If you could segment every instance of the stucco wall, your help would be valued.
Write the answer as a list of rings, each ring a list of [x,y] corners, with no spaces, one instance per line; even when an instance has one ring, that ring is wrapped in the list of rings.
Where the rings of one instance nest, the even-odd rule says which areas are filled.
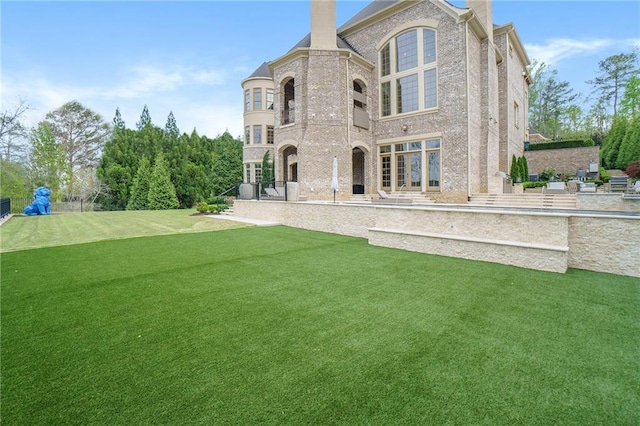
[[[436,207],[400,207],[396,206],[318,203],[295,203],[237,200],[235,206],[235,216],[274,221],[288,226],[365,238],[372,244],[420,252],[514,265],[527,268],[563,273],[569,267],[640,277],[640,264],[638,260],[637,243],[640,239],[640,217],[633,217],[537,212],[527,212],[512,210],[486,211]]]

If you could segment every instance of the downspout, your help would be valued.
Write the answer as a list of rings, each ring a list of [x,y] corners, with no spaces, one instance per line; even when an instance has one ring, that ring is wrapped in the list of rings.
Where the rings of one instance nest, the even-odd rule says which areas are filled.
[[[349,102],[350,98],[349,94],[351,89],[350,88],[350,72],[349,63],[352,56],[352,52],[348,52],[350,53],[346,59],[346,86],[347,90],[346,103],[347,111],[346,109],[347,115],[347,141],[349,149],[351,149],[351,132],[350,128],[351,128],[349,119],[350,115],[350,107],[351,103]]]
[[[471,134],[470,111],[470,78],[469,73],[470,73],[469,50],[469,21],[465,21],[465,39],[466,73],[467,110],[467,159],[467,201],[470,201],[471,195]]]

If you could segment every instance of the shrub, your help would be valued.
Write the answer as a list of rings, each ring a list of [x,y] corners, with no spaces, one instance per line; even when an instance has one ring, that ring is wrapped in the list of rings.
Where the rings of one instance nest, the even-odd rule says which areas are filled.
[[[591,139],[585,140],[568,140],[552,142],[547,142],[541,143],[531,144],[524,150],[531,151],[539,150],[558,149],[569,148],[588,147],[595,146],[595,142]]]
[[[610,176],[602,166],[601,167],[600,165],[599,170],[600,179],[605,183],[609,182],[610,178]]]
[[[555,168],[550,167],[543,170],[543,171],[540,175],[540,180],[547,181],[552,180],[556,180],[558,176],[557,177],[557,172]]]
[[[216,207],[216,211],[217,213],[221,213],[227,210],[230,207],[226,204],[217,204]]]
[[[205,202],[201,202],[197,204],[195,208],[200,213],[205,213],[209,211],[209,205]]]
[[[625,171],[626,174],[631,178],[640,178],[640,160],[635,160],[637,161],[632,161],[627,167]]]

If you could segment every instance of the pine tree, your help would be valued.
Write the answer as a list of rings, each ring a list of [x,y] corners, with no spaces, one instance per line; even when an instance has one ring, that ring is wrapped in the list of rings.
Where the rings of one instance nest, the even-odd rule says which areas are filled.
[[[168,165],[161,152],[156,158],[153,168],[149,185],[148,206],[150,210],[156,210],[175,209],[179,207],[179,203],[176,194],[175,188],[170,178],[170,174]]]
[[[149,208],[149,192],[151,176],[151,172],[152,172],[149,160],[144,156],[140,161],[137,172],[132,184],[129,201],[127,205],[127,210],[145,210]]]
[[[147,105],[144,105],[144,107],[140,117],[140,121],[136,124],[137,130],[141,130],[148,126],[152,125],[151,119]]]

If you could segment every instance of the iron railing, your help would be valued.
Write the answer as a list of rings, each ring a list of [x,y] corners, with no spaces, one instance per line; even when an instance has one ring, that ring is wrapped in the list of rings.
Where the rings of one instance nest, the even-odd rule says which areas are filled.
[[[0,200],[0,219],[3,218],[11,213],[11,199],[9,198],[3,198],[1,199]]]

